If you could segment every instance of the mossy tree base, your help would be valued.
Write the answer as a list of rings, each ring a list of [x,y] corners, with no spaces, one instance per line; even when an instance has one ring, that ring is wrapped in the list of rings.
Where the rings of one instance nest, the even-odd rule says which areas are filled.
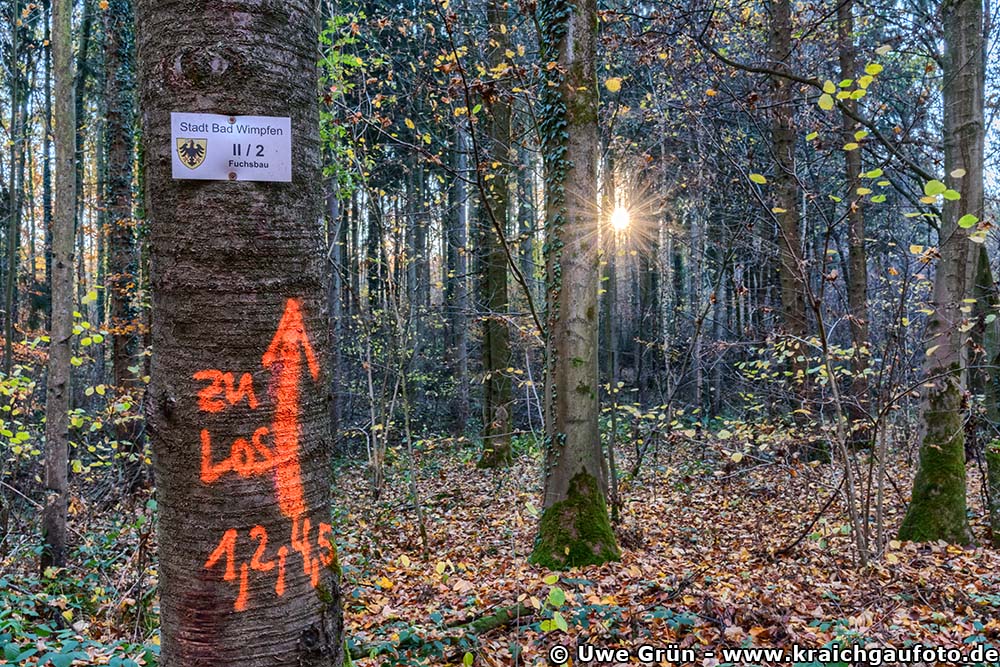
[[[620,554],[609,520],[605,499],[595,478],[582,470],[570,480],[566,498],[546,509],[542,516],[534,549],[529,561],[553,570],[559,570],[620,560]]]
[[[503,468],[511,466],[513,462],[513,454],[509,438],[504,438],[498,437],[490,439],[484,441],[483,449],[477,464],[477,468],[484,469],[488,469]]]
[[[929,389],[928,403],[924,416],[926,430],[920,451],[919,469],[915,479],[911,502],[899,532],[899,539],[921,542],[941,540],[955,544],[969,544],[973,540],[966,513],[966,483],[964,429],[961,407],[961,394],[955,377],[947,377],[939,385]]]

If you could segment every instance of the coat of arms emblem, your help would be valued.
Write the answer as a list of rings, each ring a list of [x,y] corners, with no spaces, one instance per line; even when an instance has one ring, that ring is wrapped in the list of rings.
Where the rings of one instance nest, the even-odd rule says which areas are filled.
[[[192,170],[197,168],[203,163],[207,153],[207,138],[176,138],[176,148],[179,159],[185,166]]]

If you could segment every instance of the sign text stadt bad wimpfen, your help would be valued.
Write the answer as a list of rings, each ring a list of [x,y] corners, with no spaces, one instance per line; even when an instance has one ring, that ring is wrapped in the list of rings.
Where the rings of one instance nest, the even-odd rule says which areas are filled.
[[[233,116],[210,114],[172,112],[171,119],[172,178],[177,179],[291,182],[291,125],[289,117],[251,116]]]

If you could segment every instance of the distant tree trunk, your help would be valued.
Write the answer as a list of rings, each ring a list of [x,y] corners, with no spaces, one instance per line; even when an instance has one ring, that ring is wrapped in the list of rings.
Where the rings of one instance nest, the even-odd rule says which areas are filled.
[[[22,84],[20,53],[20,2],[10,2],[11,20],[10,24],[11,42],[9,57],[10,106],[9,143],[9,179],[6,242],[4,317],[4,373],[8,376],[12,374],[14,321],[16,316],[16,307],[20,218],[22,201],[21,184],[24,175],[20,157],[27,137],[24,131],[21,100]]]
[[[43,162],[42,175],[43,197],[43,216],[44,238],[43,249],[45,268],[45,292],[42,296],[45,313],[45,329],[51,328],[51,295],[49,291],[52,269],[52,187],[51,164],[52,149],[51,145],[52,123],[52,95],[51,72],[52,68],[51,27],[51,0],[43,0],[44,42],[44,81]]]
[[[979,246],[976,280],[973,286],[973,298],[977,300],[974,309],[978,326],[973,330],[970,345],[971,350],[983,349],[984,353],[973,360],[981,368],[969,370],[970,393],[984,397],[987,425],[983,450],[987,468],[986,484],[991,544],[995,547],[1000,546],[1000,437],[996,436],[1000,428],[1000,320],[994,315],[1000,304],[1000,295],[994,280],[989,257],[985,247]],[[971,423],[973,427],[977,426],[975,414]]]
[[[112,381],[118,391],[123,391],[138,374],[127,369],[136,363],[139,336],[130,295],[137,289],[138,260],[134,229],[132,188],[134,157],[135,90],[134,77],[134,17],[133,0],[111,0],[103,14],[105,23],[105,72],[107,183],[107,229],[108,261],[106,291],[110,299],[110,328],[112,335]]]
[[[598,427],[598,220],[594,212],[597,201],[598,123],[598,84],[596,74],[597,0],[579,0],[575,5],[565,0],[543,0],[540,4],[542,62],[558,62],[559,67],[547,70],[548,85],[543,87],[544,114],[541,123],[546,170],[546,262],[547,304],[545,485],[543,511],[531,561],[554,570],[619,559],[619,551],[609,521],[606,502],[607,484]]]
[[[508,260],[503,238],[507,231],[510,195],[511,101],[501,93],[487,102],[486,154],[481,157],[478,178],[483,179],[488,169],[494,177],[485,182],[486,200],[480,203],[484,211],[479,227],[480,231],[477,250],[480,259],[479,300],[483,316],[483,339],[481,344],[483,361],[483,450],[477,466],[484,469],[509,465],[512,460],[510,440],[511,378],[510,372],[511,354],[508,326]],[[488,0],[487,9],[489,24],[490,45],[488,60],[490,67],[497,67],[505,61],[508,44],[505,27],[507,12],[505,0]]]
[[[866,401],[867,381],[864,374],[867,366],[867,356],[861,351],[869,345],[869,318],[867,304],[867,261],[865,243],[865,222],[863,209],[864,197],[855,193],[860,184],[861,164],[861,150],[844,151],[845,161],[845,175],[850,194],[848,198],[848,238],[849,258],[847,282],[847,294],[853,347],[852,368],[853,375],[852,391],[855,401],[851,413],[855,421],[863,419],[863,409]],[[856,60],[854,41],[853,0],[847,0],[838,4],[838,31],[841,79],[851,79],[855,76]],[[842,116],[843,138],[845,144],[857,141],[854,135],[860,126],[845,112]],[[852,110],[857,108],[857,102],[849,98],[843,101]],[[866,430],[855,425],[855,433],[860,441]]]
[[[795,133],[792,82],[783,76],[772,76],[772,146],[776,163],[773,189],[775,195],[776,215],[779,227],[779,273],[781,288],[782,316],[784,332],[790,336],[801,338],[807,333],[803,267],[801,257],[799,190],[795,169]],[[774,69],[781,73],[790,73],[792,22],[790,0],[771,0],[771,13],[770,51]],[[802,364],[796,364],[796,370],[802,370]]]
[[[331,354],[332,358],[331,365],[333,382],[329,384],[331,433],[337,435],[343,416],[342,406],[343,392],[338,389],[337,378],[344,377],[344,324],[345,320],[343,272],[344,268],[346,217],[342,211],[337,181],[333,179],[328,185],[326,194],[327,214],[327,238],[329,269],[328,297],[330,320]]]
[[[966,484],[962,394],[962,377],[966,364],[965,334],[959,330],[965,319],[962,307],[971,290],[969,264],[975,270],[972,253],[976,246],[968,241],[969,230],[958,226],[958,220],[964,215],[983,216],[984,113],[983,0],[946,0],[942,5],[945,47],[944,60],[943,124],[946,183],[961,194],[960,200],[944,200],[939,235],[939,253],[931,305],[934,311],[928,322],[928,339],[926,402],[923,409],[924,433],[911,502],[899,533],[900,539],[919,541],[944,540],[965,545],[973,540],[966,512]]]
[[[456,129],[452,157],[452,164],[455,173],[451,180],[449,194],[450,213],[446,237],[446,250],[445,302],[449,332],[449,346],[454,379],[456,384],[454,401],[451,412],[453,435],[460,435],[465,432],[469,414],[468,349],[468,231],[468,193],[465,181],[468,177],[467,150],[465,134]]]
[[[71,343],[73,319],[74,220],[76,200],[74,80],[72,60],[72,36],[71,32],[72,0],[52,0],[52,54],[55,85],[54,141],[56,154],[55,167],[55,205],[52,229],[52,272],[49,277],[52,302],[52,319],[46,391],[45,466],[46,501],[43,517],[43,548],[40,567],[63,566],[65,562],[68,483],[68,459]]]
[[[162,667],[335,667],[344,659],[337,560],[330,523],[330,458],[328,278],[320,218],[322,206],[316,70],[317,8],[310,0],[219,5],[192,0],[140,0],[136,3],[140,90],[152,267],[153,356],[147,413],[157,481],[162,653]],[[171,110],[292,117],[292,183],[189,181],[171,179]]]

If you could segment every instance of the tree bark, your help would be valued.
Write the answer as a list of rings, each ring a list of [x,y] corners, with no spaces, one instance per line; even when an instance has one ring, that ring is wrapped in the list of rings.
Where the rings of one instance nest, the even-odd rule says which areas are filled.
[[[44,546],[41,558],[41,568],[65,565],[68,480],[68,460],[71,344],[74,301],[73,289],[75,232],[74,226],[76,199],[74,82],[71,26],[72,0],[52,0],[52,54],[55,85],[54,103],[55,185],[54,215],[52,229],[52,272],[49,277],[52,302],[52,319],[46,391],[46,420],[45,473],[46,498],[42,529]]]
[[[976,245],[969,243],[969,229],[958,226],[958,220],[965,214],[983,217],[984,102],[983,19],[983,0],[945,0],[942,6],[945,45],[944,64],[943,123],[946,184],[961,194],[960,200],[944,200],[939,235],[939,253],[931,304],[934,313],[929,317],[926,402],[923,409],[924,432],[920,452],[920,460],[910,504],[899,533],[900,539],[919,541],[944,540],[965,545],[973,540],[966,512],[966,484],[963,416],[963,376],[966,365],[963,300],[970,295]]]
[[[132,0],[111,0],[103,15],[105,24],[105,96],[107,105],[106,124],[107,184],[106,188],[108,261],[106,291],[110,298],[110,329],[112,341],[112,380],[118,392],[125,390],[137,374],[128,370],[134,364],[138,346],[138,334],[130,296],[136,288],[138,265],[134,228],[132,188],[134,156],[135,89],[134,76],[134,9]],[[121,433],[129,440],[131,434]]]
[[[488,170],[494,177],[485,182],[486,201],[480,202],[485,211],[479,226],[478,252],[480,260],[479,299],[483,320],[482,358],[483,362],[483,450],[477,465],[483,469],[508,466],[512,460],[510,439],[511,379],[510,371],[511,355],[508,325],[508,295],[507,252],[500,230],[507,231],[510,194],[511,101],[502,93],[497,93],[495,97],[485,100],[487,108],[486,153],[481,159],[490,162],[477,165],[479,179],[485,179]],[[487,4],[489,27],[488,61],[491,68],[503,65],[508,44],[505,27],[507,11],[505,0],[489,0]]]
[[[463,132],[456,130],[452,155],[454,174],[451,180],[449,192],[449,223],[446,236],[446,258],[445,300],[449,333],[449,347],[456,386],[451,413],[452,421],[452,433],[457,436],[464,433],[469,414],[468,349],[468,333],[467,318],[469,297],[468,292],[468,193],[465,180],[468,176],[467,143]]]
[[[331,667],[342,663],[343,651],[339,572],[330,523],[330,457],[328,282],[322,233],[316,56],[318,10],[311,1],[206,3],[192,0],[138,0],[137,13],[140,92],[151,247],[153,357],[147,417],[152,443],[158,494],[162,667]],[[292,117],[292,183],[188,181],[171,179],[170,111]]]
[[[542,518],[531,561],[555,569],[606,562],[620,557],[608,517],[606,502],[607,486],[598,426],[598,275],[597,163],[599,156],[598,119],[598,84],[596,74],[597,0],[580,0],[574,5],[566,0],[545,0],[540,3],[542,62],[556,62],[559,66],[546,70],[549,80],[544,88],[541,128],[546,171],[546,281],[547,285],[545,486]]]
[[[851,387],[854,400],[851,405],[850,414],[856,423],[853,429],[855,441],[865,440],[866,430],[860,422],[863,417],[867,391],[867,380],[864,374],[867,367],[867,349],[869,342],[869,318],[867,304],[867,262],[865,239],[864,197],[857,194],[861,172],[861,150],[844,151],[845,163],[845,177],[850,193],[848,199],[848,261],[847,292],[850,324],[854,351],[852,358],[853,381]],[[847,0],[838,4],[838,24],[839,60],[842,79],[851,79],[855,76],[856,58],[854,39],[853,0]],[[855,134],[860,127],[848,113],[842,113],[842,127],[844,144],[856,142]],[[852,112],[856,110],[857,101],[848,99],[843,102]]]
[[[804,272],[801,255],[799,188],[795,170],[795,132],[792,82],[784,76],[771,76],[773,108],[772,120],[772,146],[776,163],[774,181],[776,212],[779,228],[779,271],[784,332],[790,336],[800,338],[807,333]],[[771,13],[770,51],[774,69],[782,74],[790,71],[792,23],[790,0],[771,0]]]

